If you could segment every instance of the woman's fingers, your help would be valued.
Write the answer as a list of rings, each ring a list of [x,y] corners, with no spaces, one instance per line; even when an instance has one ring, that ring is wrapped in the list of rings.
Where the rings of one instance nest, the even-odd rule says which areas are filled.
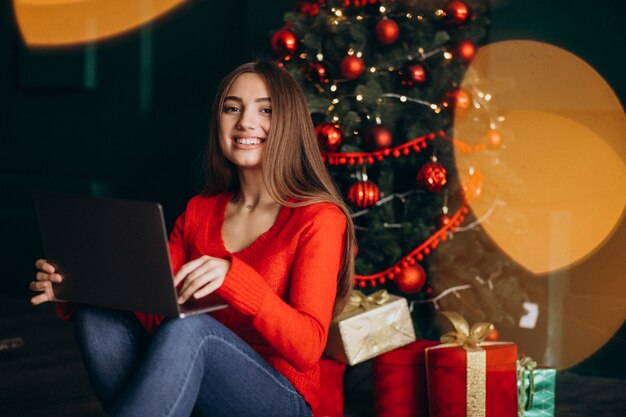
[[[185,282],[186,286],[180,293],[178,302],[181,304],[185,302],[193,296],[196,291],[210,283],[215,281],[218,276],[218,272],[214,270],[210,270],[190,281],[188,280]],[[219,281],[219,285],[221,285],[221,281]]]
[[[206,261],[211,258],[207,256],[203,256],[185,264],[181,267],[177,273],[174,278],[174,282],[176,286],[190,273],[197,268]]]
[[[51,301],[56,301],[53,290],[51,281],[34,281],[30,283],[30,289],[34,291],[40,291],[43,293],[31,298],[31,303],[35,305],[40,304],[44,302]]]
[[[36,268],[45,272],[50,273],[50,274],[55,272],[55,268],[44,259],[38,259],[35,263]]]
[[[226,260],[212,257],[205,255],[182,266],[174,278],[176,287],[182,282],[183,284],[179,290],[179,295],[178,302],[182,304],[192,297],[199,298],[207,295],[221,286],[230,267],[230,262]],[[199,289],[203,291],[198,293]]]
[[[51,274],[44,272],[38,272],[36,275],[36,279],[39,281],[51,281],[57,283],[63,282],[62,281],[62,276],[58,274]]]
[[[198,299],[206,296],[210,294],[219,288],[223,282],[223,280],[218,279],[214,279],[194,293],[193,296],[196,299]]]
[[[37,305],[48,301],[52,301],[52,299],[46,293],[42,293],[42,294],[36,296],[32,298],[31,297],[31,302],[33,305]]]
[[[49,281],[35,281],[30,283],[30,289],[34,291],[44,291],[49,285]]]
[[[183,284],[179,290],[179,292],[183,292],[193,281],[215,268],[216,264],[211,258],[209,258],[199,265],[184,278]]]

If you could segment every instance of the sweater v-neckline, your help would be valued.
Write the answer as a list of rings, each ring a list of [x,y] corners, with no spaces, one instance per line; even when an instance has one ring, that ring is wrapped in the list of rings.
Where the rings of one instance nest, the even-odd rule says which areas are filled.
[[[281,206],[277,217],[271,227],[254,240],[254,241],[244,248],[235,252],[231,252],[226,246],[222,232],[225,220],[226,210],[228,204],[234,196],[234,192],[228,192],[219,195],[217,211],[218,215],[216,220],[216,226],[218,230],[217,236],[219,236],[219,243],[222,249],[227,253],[231,255],[240,254],[248,252],[256,252],[259,247],[264,247],[263,242],[265,242],[272,239],[276,232],[282,228],[282,226],[288,217],[289,208],[285,206]]]

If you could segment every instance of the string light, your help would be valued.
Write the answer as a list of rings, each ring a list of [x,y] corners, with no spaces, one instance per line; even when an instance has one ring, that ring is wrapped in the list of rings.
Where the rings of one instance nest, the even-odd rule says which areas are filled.
[[[375,73],[376,72],[376,68],[375,67],[371,67],[370,70],[371,73]]]
[[[406,203],[407,197],[412,194],[419,193],[424,193],[424,190],[411,190],[404,193],[395,193],[380,199],[379,201],[375,203],[375,206],[378,207],[396,199],[399,199],[402,203]],[[368,209],[364,209],[357,212],[351,214],[351,218],[354,219],[366,214],[371,210]]]
[[[318,52],[318,54],[316,56],[318,60],[319,61],[323,61],[324,57],[325,56],[321,53],[323,52]]]
[[[356,100],[358,101],[362,101],[363,100],[363,96],[359,94],[359,95],[356,96]]]
[[[386,10],[385,6],[380,6],[379,10],[381,14],[385,13],[387,9]]]
[[[427,106],[432,109],[437,109],[439,108],[431,102],[428,102],[420,99],[405,97],[407,96],[396,94],[390,93],[386,93],[381,95],[381,97],[392,98],[396,98],[400,100],[401,102],[405,102],[407,101],[416,103]],[[435,108],[431,106],[436,106]],[[382,98],[381,101],[382,103]]]
[[[487,220],[494,212],[498,206],[506,207],[507,203],[501,200],[496,200],[490,207],[485,214],[473,222],[465,226],[456,228],[456,232],[464,232],[469,231],[474,229]]]
[[[412,301],[410,306],[411,312],[413,308],[413,304],[432,303],[437,311],[439,309],[438,302],[440,300],[448,295],[453,294],[459,298],[458,292],[470,289],[473,287],[467,283],[466,285],[462,285],[448,288],[434,298],[422,300],[416,300]]]
[[[334,92],[337,91],[337,86],[338,85],[335,84],[331,85],[330,90],[330,91]]]

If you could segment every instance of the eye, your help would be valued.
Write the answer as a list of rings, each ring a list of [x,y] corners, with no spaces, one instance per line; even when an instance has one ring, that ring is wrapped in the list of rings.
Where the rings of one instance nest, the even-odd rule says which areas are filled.
[[[241,109],[239,107],[235,106],[224,106],[223,111],[225,113],[236,113],[241,111]]]
[[[268,115],[271,115],[272,113],[272,109],[269,107],[265,108],[263,108],[261,109],[261,113]]]

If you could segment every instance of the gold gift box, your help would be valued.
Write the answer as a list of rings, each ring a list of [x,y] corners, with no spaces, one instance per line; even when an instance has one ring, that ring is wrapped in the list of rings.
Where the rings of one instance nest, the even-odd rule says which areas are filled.
[[[326,355],[346,364],[353,365],[360,363],[384,353],[413,342],[416,338],[406,298],[388,294],[384,289],[367,297],[358,291],[353,291],[350,303],[342,313],[333,320],[330,327],[328,340],[325,351]]]

